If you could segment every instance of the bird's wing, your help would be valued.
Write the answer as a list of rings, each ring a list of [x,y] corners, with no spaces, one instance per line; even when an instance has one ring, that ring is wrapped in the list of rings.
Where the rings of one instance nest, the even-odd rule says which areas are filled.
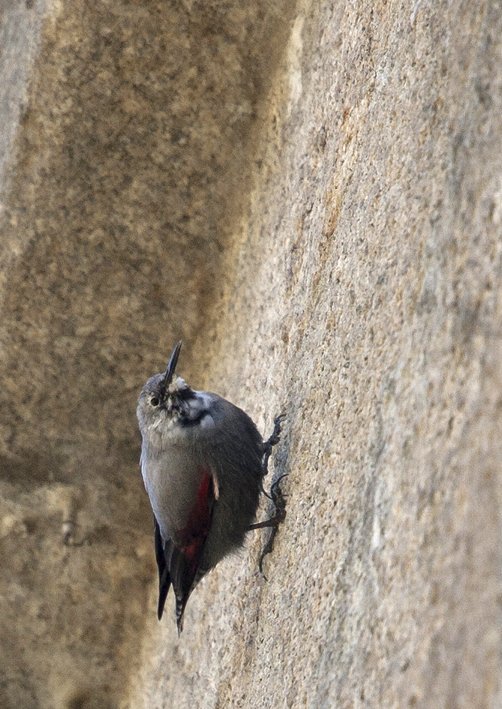
[[[185,527],[177,533],[176,539],[166,539],[162,545],[159,529],[158,534],[160,539],[162,555],[161,563],[157,558],[160,578],[159,599],[159,619],[161,618],[165,601],[170,583],[172,583],[176,598],[176,612],[178,629],[181,633],[183,615],[189,596],[195,585],[202,576],[198,574],[200,561],[211,525],[216,486],[211,469],[206,467],[203,472],[196,499],[188,517]],[[157,547],[157,528],[156,530],[156,551]]]
[[[158,612],[158,619],[161,620],[166,599],[171,583],[171,578],[166,563],[164,552],[164,547],[160,531],[160,527],[154,515],[154,529],[155,551],[156,560],[159,574],[159,589]]]

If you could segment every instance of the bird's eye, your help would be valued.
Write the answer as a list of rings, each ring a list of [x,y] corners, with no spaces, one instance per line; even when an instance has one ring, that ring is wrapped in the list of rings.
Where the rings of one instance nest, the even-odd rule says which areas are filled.
[[[154,407],[156,407],[158,406],[160,402],[158,398],[156,397],[152,397],[150,400],[150,404]]]

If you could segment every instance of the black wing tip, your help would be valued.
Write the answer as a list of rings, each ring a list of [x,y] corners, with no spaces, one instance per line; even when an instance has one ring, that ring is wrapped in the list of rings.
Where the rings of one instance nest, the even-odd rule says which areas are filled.
[[[170,581],[167,577],[161,580],[159,591],[158,608],[157,612],[158,620],[160,621],[163,615],[166,600],[170,586]]]
[[[160,622],[162,618],[163,615],[165,602],[167,594],[163,595],[164,594],[160,593],[159,597],[157,613],[158,621]]]

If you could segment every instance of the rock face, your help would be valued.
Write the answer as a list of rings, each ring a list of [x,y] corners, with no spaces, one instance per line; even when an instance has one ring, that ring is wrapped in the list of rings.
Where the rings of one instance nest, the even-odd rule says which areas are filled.
[[[2,709],[155,709],[163,707],[442,707],[500,707],[500,507],[502,434],[502,8],[498,2],[387,3],[199,2],[27,2],[2,7],[1,169],[0,468],[0,645]],[[214,390],[248,410],[265,435],[282,409],[289,418],[274,460],[276,473],[287,473],[288,515],[265,566],[268,583],[256,570],[266,532],[251,534],[246,548],[203,580],[188,604],[183,635],[177,638],[170,596],[162,624],[157,624],[151,515],[138,471],[139,441],[135,419],[136,394],[147,377],[162,369],[176,338],[185,342],[179,371],[195,386]]]

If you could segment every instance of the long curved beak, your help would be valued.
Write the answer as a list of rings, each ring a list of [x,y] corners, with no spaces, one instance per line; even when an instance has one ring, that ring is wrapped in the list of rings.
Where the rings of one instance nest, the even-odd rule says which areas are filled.
[[[165,374],[163,382],[166,389],[170,384],[174,375],[182,345],[182,341],[178,341],[171,355]]]

